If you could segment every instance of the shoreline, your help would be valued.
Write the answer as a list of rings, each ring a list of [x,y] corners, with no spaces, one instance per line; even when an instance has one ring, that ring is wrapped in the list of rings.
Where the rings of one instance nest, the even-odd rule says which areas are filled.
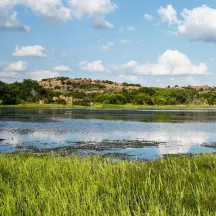
[[[143,105],[139,105],[127,104],[123,105],[105,104],[97,104],[90,106],[74,106],[69,104],[65,105],[53,104],[41,104],[43,105],[37,104],[20,104],[18,105],[0,105],[0,108],[80,108],[89,109],[93,108],[98,109],[122,109],[216,109],[216,105],[211,105],[207,106],[203,105],[166,105],[160,106],[152,105],[153,106],[146,105],[148,106]]]

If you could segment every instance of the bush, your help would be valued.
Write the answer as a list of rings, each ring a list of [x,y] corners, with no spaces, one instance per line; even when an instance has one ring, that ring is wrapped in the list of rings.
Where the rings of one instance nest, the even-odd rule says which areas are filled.
[[[58,104],[66,105],[68,103],[63,99],[57,99],[56,102]]]
[[[133,104],[138,105],[152,105],[152,101],[150,96],[146,94],[140,93],[142,94],[137,95],[134,100],[133,103]]]
[[[91,104],[91,103],[88,99],[84,99],[82,100],[78,100],[73,102],[73,105],[84,106],[90,106]]]
[[[103,94],[105,95],[100,95],[96,96],[95,101],[100,103],[109,104],[113,104],[122,105],[127,103],[127,99],[121,94]]]

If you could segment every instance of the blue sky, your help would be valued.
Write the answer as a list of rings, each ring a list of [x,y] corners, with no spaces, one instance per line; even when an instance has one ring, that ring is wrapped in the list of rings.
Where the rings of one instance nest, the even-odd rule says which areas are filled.
[[[107,79],[119,82],[140,83],[147,86],[188,85],[197,85],[204,84],[215,85],[216,71],[216,2],[212,0],[183,0],[179,1],[169,0],[152,1],[136,0],[63,0],[3,0],[0,4],[0,28],[0,80],[7,82],[20,81],[27,78],[38,79],[60,76],[100,79]]]

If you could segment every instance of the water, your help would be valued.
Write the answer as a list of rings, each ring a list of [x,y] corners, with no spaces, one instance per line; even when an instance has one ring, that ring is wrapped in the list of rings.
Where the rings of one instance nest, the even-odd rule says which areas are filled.
[[[155,110],[129,109],[125,110],[109,109],[105,110],[95,109],[30,109],[5,108],[0,108],[0,152],[4,153],[25,150],[42,150],[46,149],[70,151],[79,154],[87,154],[91,153],[104,155],[113,154],[131,158],[146,159],[155,159],[171,154],[193,154],[207,152],[216,152],[216,109],[202,110]]]

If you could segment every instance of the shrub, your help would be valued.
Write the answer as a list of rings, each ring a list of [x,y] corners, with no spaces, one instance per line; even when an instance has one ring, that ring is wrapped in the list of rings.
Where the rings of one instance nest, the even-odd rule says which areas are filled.
[[[142,93],[138,95],[137,95],[134,100],[133,103],[133,104],[138,105],[152,105],[152,101],[150,96],[146,94]]]

